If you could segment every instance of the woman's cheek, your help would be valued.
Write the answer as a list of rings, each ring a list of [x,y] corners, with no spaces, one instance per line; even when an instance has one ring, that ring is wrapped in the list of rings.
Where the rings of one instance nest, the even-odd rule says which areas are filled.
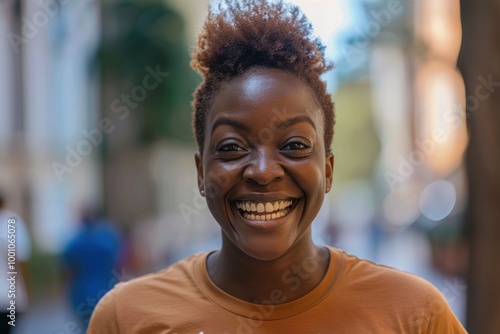
[[[325,177],[324,172],[325,174],[324,168],[318,164],[314,163],[310,163],[298,166],[297,170],[299,171],[299,186],[303,189],[309,189],[312,187],[316,188],[325,184]]]
[[[223,189],[227,186],[230,181],[227,173],[225,173],[223,169],[219,166],[215,165],[208,165],[206,170],[209,171],[205,177],[205,183],[207,196],[214,198],[219,197]]]

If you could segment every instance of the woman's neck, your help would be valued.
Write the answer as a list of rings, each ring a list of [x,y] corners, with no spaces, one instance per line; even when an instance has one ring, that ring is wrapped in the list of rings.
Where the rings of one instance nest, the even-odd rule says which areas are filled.
[[[237,298],[256,304],[280,304],[300,298],[310,292],[320,283],[328,268],[329,260],[329,253],[326,248],[318,247],[312,242],[310,233],[301,237],[287,252],[276,260],[268,261],[257,260],[244,253],[223,235],[223,244],[221,250],[211,254],[207,261],[207,268],[210,278],[220,289]]]

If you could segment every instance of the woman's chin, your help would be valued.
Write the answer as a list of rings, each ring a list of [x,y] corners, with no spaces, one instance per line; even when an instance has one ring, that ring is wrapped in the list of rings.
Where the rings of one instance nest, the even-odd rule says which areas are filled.
[[[279,258],[288,251],[290,245],[279,245],[275,242],[272,243],[268,242],[259,242],[255,243],[247,243],[238,245],[239,249],[252,258],[261,261],[271,261],[275,260]]]

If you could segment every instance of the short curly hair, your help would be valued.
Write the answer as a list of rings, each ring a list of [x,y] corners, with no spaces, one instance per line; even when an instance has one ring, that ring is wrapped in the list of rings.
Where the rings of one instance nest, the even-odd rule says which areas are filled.
[[[191,66],[202,75],[203,81],[194,93],[193,108],[193,125],[195,138],[201,154],[204,146],[207,114],[211,107],[214,98],[223,84],[228,82],[254,67],[262,67],[283,70],[297,77],[311,88],[317,104],[322,109],[324,121],[324,138],[326,151],[330,153],[335,120],[333,103],[320,76],[332,67],[325,60],[324,51],[325,47],[318,38],[312,37],[312,25],[298,7],[281,1],[270,3],[266,0],[225,0],[219,4],[217,14],[210,10],[203,29],[199,36],[197,47],[192,54]]]

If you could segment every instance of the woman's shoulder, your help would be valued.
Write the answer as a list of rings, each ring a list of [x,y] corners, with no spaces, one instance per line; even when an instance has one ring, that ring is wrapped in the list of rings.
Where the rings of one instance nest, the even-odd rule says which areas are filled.
[[[196,282],[195,271],[196,266],[202,265],[208,253],[200,253],[184,259],[160,271],[135,278],[125,282],[117,283],[97,304],[92,316],[89,333],[119,333],[119,326],[137,326],[136,319],[141,316],[142,321],[154,321],[160,317],[168,317],[176,314],[177,310],[187,307],[189,303],[202,296]]]
[[[149,301],[153,303],[156,301],[163,302],[166,300],[184,300],[199,294],[195,276],[195,268],[203,263],[208,253],[200,253],[188,257],[175,263],[160,271],[137,277],[125,282],[119,282],[103,297],[99,304],[107,305],[116,304],[121,307],[136,307],[140,305],[148,305],[143,301]]]
[[[407,272],[359,258],[334,248],[330,248],[333,259],[337,259],[337,263],[341,263],[339,278],[331,295],[335,303],[342,304],[342,308],[354,312],[366,312],[363,316],[370,316],[381,322],[385,319],[390,323],[395,321],[404,328],[404,332],[414,332],[415,327],[430,333],[465,333],[464,329],[454,315],[442,293],[433,285],[423,278]],[[363,305],[362,310],[359,305]]]
[[[192,255],[173,264],[160,271],[143,275],[125,282],[120,282],[113,288],[115,295],[127,295],[137,293],[144,293],[147,291],[154,290],[154,293],[158,293],[158,290],[164,290],[174,286],[176,291],[183,286],[189,286],[190,284],[194,284],[194,274],[196,266],[202,264],[208,253],[197,253],[199,254]]]
[[[441,292],[433,285],[423,278],[414,274],[364,259],[362,259],[338,249],[331,248],[331,253],[342,259],[343,265],[339,287],[351,292],[354,290],[362,294],[369,290],[371,295],[378,295],[382,298],[396,297],[399,299],[412,299],[415,301],[421,301],[428,302],[429,298],[441,300],[443,299]]]

